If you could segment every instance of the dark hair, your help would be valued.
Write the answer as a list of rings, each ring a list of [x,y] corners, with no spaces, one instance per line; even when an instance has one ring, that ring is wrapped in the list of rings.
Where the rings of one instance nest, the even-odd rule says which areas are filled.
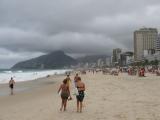
[[[67,79],[64,79],[63,82],[65,84],[67,84]]]
[[[81,81],[81,77],[77,77],[77,80],[80,81]]]

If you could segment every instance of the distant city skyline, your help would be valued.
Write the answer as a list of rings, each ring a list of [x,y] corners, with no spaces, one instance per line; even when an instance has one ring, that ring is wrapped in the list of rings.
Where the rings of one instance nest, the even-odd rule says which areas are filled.
[[[118,3],[117,0],[99,0],[101,1],[93,0],[44,0],[0,0],[0,13],[1,17],[0,22],[0,68],[8,68],[18,62],[35,57],[39,56],[46,53],[57,50],[62,50],[68,54],[72,56],[80,56],[98,54],[102,54],[111,55],[114,48],[120,48],[125,51],[133,51],[133,32],[138,29],[144,27],[142,26],[160,29],[160,23],[159,25],[160,15],[160,1],[156,0],[152,0],[148,1],[144,0],[122,0]]]

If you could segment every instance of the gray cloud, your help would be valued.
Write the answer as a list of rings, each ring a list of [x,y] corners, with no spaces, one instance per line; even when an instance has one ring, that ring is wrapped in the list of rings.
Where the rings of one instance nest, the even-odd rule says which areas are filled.
[[[119,0],[121,1],[113,0],[70,0],[30,0],[1,0],[0,3],[0,51],[0,67],[4,67],[13,65],[16,62],[27,59],[49,52],[56,50],[63,50],[69,54],[75,55],[98,54],[110,54],[113,48],[118,47],[122,48],[125,50],[133,50],[133,32],[134,30],[144,26],[149,27],[154,27],[159,28],[160,12],[160,4],[159,0],[148,0],[150,1],[142,0]]]

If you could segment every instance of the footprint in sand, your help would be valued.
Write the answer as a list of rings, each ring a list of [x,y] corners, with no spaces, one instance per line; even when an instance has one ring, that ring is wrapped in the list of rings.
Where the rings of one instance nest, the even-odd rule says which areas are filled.
[[[106,98],[102,98],[103,102],[104,101],[108,100]]]
[[[140,118],[136,118],[136,120],[150,120],[152,119]],[[155,120],[156,120],[156,119],[155,118]]]
[[[114,117],[118,118],[118,120],[127,120],[127,117],[123,114],[119,114],[114,116]]]
[[[97,120],[106,120],[108,118],[106,117],[98,117]]]

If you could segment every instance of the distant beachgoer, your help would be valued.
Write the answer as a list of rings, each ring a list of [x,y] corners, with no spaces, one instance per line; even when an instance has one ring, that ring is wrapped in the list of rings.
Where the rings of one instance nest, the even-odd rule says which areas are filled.
[[[145,76],[145,69],[143,67],[141,71],[141,76],[145,77],[143,76]]]
[[[13,92],[15,91],[13,91],[15,83],[14,79],[11,77],[11,80],[9,82],[9,86],[11,90],[11,95],[13,95]]]
[[[82,110],[83,100],[85,95],[84,94],[85,88],[85,84],[82,82],[80,77],[77,78],[77,83],[78,95],[76,96],[77,100],[77,112],[82,112]]]
[[[76,87],[78,76],[79,78],[78,74],[78,72],[74,78],[74,83],[75,87]]]
[[[62,110],[66,111],[66,107],[67,107],[67,100],[71,100],[72,98],[70,92],[69,86],[67,85],[67,79],[65,79],[63,80],[63,84],[61,84],[59,90],[58,90],[58,94],[61,91],[61,99],[62,99],[61,108],[60,109],[61,112]],[[70,98],[69,97],[70,97]],[[69,98],[69,99],[68,99]]]
[[[139,76],[141,77],[145,77],[145,69],[143,68],[142,67],[139,71]]]

